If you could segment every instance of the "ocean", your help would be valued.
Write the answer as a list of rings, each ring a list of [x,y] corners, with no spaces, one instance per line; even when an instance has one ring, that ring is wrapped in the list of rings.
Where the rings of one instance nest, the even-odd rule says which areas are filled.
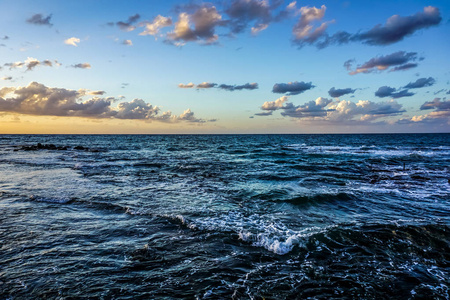
[[[0,299],[450,299],[450,134],[362,134],[358,135],[0,135]]]

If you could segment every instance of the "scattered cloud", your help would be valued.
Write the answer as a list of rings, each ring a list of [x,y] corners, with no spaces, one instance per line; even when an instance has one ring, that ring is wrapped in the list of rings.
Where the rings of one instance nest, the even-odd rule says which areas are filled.
[[[288,95],[297,95],[315,87],[311,82],[302,82],[304,81],[299,82],[295,81],[296,82],[282,83],[278,83],[273,86],[272,92],[275,93],[285,93]]]
[[[409,97],[414,95],[414,93],[410,92],[407,90],[400,90],[400,91],[394,88],[386,86],[382,86],[375,92],[375,96],[382,98],[385,97],[390,97],[395,99],[405,97]]]
[[[325,14],[326,6],[322,4],[321,8],[311,7],[304,6],[300,8],[299,12],[301,16],[297,23],[294,25],[293,29],[294,43],[301,47],[308,44],[312,45],[319,42],[322,37],[326,36],[326,31],[328,24],[334,21],[327,22],[323,22],[318,26],[314,27],[314,22],[318,22],[322,20]]]
[[[77,47],[78,45],[79,42],[80,44],[80,39],[75,37],[73,37],[66,39],[64,42],[65,44],[70,45]]]
[[[223,22],[221,14],[217,10],[215,6],[204,4],[196,9],[192,14],[185,12],[179,13],[178,20],[175,24],[175,27],[173,31],[168,33],[166,37],[166,42],[178,46],[183,46],[186,42],[195,41],[205,45],[210,45],[216,43],[218,39],[218,35],[214,32],[217,26],[224,26],[226,22]]]
[[[205,82],[195,85],[195,84],[191,82],[187,84],[180,83],[177,87],[182,88],[186,89],[195,87],[198,89],[204,89],[215,88],[222,89],[227,91],[246,90],[251,90],[258,89],[258,84],[256,83],[248,83],[241,85],[218,84],[216,83]]]
[[[5,35],[1,38],[0,39],[3,40],[8,40],[9,38],[9,36]]]
[[[420,110],[427,110],[436,109],[429,113],[424,115],[414,116],[411,118],[403,118],[396,123],[401,124],[411,125],[416,124],[425,124],[443,126],[444,130],[448,131],[448,127],[450,124],[450,100],[447,100],[439,98],[436,98],[431,101],[425,102],[420,108]]]
[[[235,0],[225,9],[225,13],[230,17],[229,25],[232,33],[236,34],[244,31],[249,25],[249,23],[253,23],[251,31],[254,35],[267,28],[272,20],[272,11],[275,7],[270,5],[269,1],[263,0]]]
[[[420,78],[413,82],[408,83],[404,88],[407,89],[411,89],[427,87],[434,85],[435,81],[435,79],[431,77],[427,77],[429,78]]]
[[[258,89],[258,84],[256,83],[247,83],[243,85],[233,85],[221,84],[217,87],[220,89],[222,89],[228,91],[245,90],[243,89],[250,90]]]
[[[335,89],[335,87],[332,87],[328,92],[329,95],[334,98],[338,98],[344,95],[351,94],[352,94],[357,90],[355,89],[348,88],[342,89]]]
[[[272,102],[265,102],[261,108],[263,112],[254,114],[258,116],[268,116],[272,115],[274,111],[281,110],[281,115],[297,119],[308,119],[319,120],[331,123],[363,123],[368,124],[383,117],[394,116],[401,114],[406,111],[402,107],[402,105],[393,100],[375,103],[371,101],[363,100],[356,102],[341,100],[332,101],[333,100],[321,97],[301,105],[295,105],[287,101],[284,97]]]
[[[320,97],[315,100],[310,101],[302,105],[295,106],[291,103],[287,103],[283,108],[282,106],[283,112],[281,112],[281,116],[287,116],[295,118],[316,117],[323,117],[327,115],[328,111],[332,111],[332,109],[325,108],[332,102],[332,100],[325,98]]]
[[[216,83],[202,82],[204,83],[197,84],[196,88],[199,89],[206,89],[216,87],[217,85]]]
[[[87,69],[89,69],[91,68],[91,65],[88,63],[79,63],[71,66],[74,68]]]
[[[187,84],[181,84],[183,83],[178,84],[178,87],[181,88],[194,88],[195,86],[195,84],[191,82]]]
[[[50,22],[52,16],[51,14],[45,17],[41,14],[34,14],[33,16],[26,20],[27,23],[37,25],[45,25],[50,27],[54,25],[51,23]]]
[[[5,76],[0,79],[2,80],[9,81],[13,79],[11,76]]]
[[[439,25],[442,19],[438,8],[430,6],[424,8],[423,11],[410,16],[404,16],[394,15],[387,19],[384,25],[378,24],[368,31],[364,31],[354,34],[343,31],[339,31],[330,36],[326,31],[329,24],[335,21],[321,22],[318,26],[314,28],[313,22],[319,22],[323,19],[326,8],[324,4],[320,9],[315,7],[302,7],[300,10],[301,15],[300,19],[293,29],[294,41],[299,47],[306,45],[314,45],[318,48],[321,49],[331,45],[340,45],[352,42],[361,42],[370,45],[375,45],[380,46],[392,44],[398,42],[420,30]]]
[[[424,110],[435,109],[438,111],[450,111],[450,100],[442,100],[441,102],[441,98],[436,98],[431,101],[427,102],[425,102],[420,108],[420,110]]]
[[[151,22],[146,21],[141,23],[140,26],[144,26],[145,27],[144,31],[139,34],[140,35],[151,35],[155,37],[156,38],[162,28],[167,27],[172,25],[172,19],[169,17],[164,17],[160,15],[156,16]]]
[[[287,102],[289,98],[288,96],[283,96],[273,101],[267,102],[269,101],[264,102],[262,106],[261,107],[262,110],[269,111],[274,111],[279,109],[283,107],[283,104]]]
[[[121,42],[123,43],[121,44],[125,45],[132,46],[133,44],[131,40],[125,40]]]
[[[417,31],[423,29],[438,25],[442,19],[438,8],[430,6],[423,8],[423,12],[419,12],[413,15],[404,17],[398,15],[394,15],[387,19],[386,23],[383,25],[379,24],[368,31],[357,34],[352,37],[352,39],[361,41],[370,45],[389,45],[401,41],[407,36],[411,35]]]
[[[51,88],[37,82],[33,82],[25,87],[7,87],[0,89],[0,112],[7,112],[34,115],[98,118],[133,119],[150,121],[177,122],[181,121],[197,123],[211,122],[215,120],[197,119],[189,108],[178,116],[174,115],[170,112],[160,112],[160,108],[147,103],[141,99],[135,99],[130,102],[122,102],[118,104],[117,108],[112,107],[112,103],[119,99],[111,97],[104,98],[94,97],[85,101],[81,98],[86,95],[103,95],[103,91],[88,92],[84,90],[75,91],[62,88]]]
[[[410,62],[418,59],[417,54],[418,53],[412,52],[399,51],[385,56],[378,56],[373,58],[361,65],[359,65],[352,71],[352,65],[355,60],[349,60],[344,63],[344,67],[348,70],[350,75],[353,75],[361,73],[370,73],[380,71],[388,70],[393,71],[406,70],[411,68],[417,66],[417,64],[411,65]],[[390,68],[394,66],[397,68]]]
[[[121,30],[129,32],[130,31],[132,31],[136,29],[136,27],[134,24],[139,20],[140,16],[139,14],[135,14],[135,15],[130,16],[127,21],[120,21],[115,23]],[[110,21],[109,25],[114,25],[114,23]]]
[[[26,71],[30,71],[34,70],[37,66],[46,66],[51,67],[56,66],[60,66],[61,64],[56,60],[50,61],[52,60],[44,60],[40,61],[36,58],[28,57],[25,61],[21,62],[22,61],[10,63],[6,63],[5,62],[4,67],[8,67],[10,70],[18,68],[22,68],[25,67]]]

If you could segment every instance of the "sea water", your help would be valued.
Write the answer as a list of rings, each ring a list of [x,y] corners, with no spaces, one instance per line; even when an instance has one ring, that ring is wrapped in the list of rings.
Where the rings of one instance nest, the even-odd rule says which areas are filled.
[[[77,298],[124,299],[294,299],[361,299],[450,299],[450,134],[387,134],[379,135],[0,135],[0,299],[73,299]]]

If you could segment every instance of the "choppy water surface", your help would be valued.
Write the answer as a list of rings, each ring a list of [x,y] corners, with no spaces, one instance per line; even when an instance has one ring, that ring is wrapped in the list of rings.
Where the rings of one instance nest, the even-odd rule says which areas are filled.
[[[450,134],[431,134],[427,135],[306,135],[132,136],[0,135],[0,299],[76,298],[133,299],[139,298],[236,299],[348,298],[407,299],[449,299],[450,269]]]

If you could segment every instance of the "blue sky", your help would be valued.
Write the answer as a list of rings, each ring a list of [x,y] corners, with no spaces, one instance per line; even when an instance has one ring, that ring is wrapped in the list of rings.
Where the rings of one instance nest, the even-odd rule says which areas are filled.
[[[204,2],[170,1],[31,1],[3,0],[0,4],[0,133],[314,133],[381,132],[449,132],[450,126],[450,41],[450,3],[446,1],[318,1],[241,0]]]

